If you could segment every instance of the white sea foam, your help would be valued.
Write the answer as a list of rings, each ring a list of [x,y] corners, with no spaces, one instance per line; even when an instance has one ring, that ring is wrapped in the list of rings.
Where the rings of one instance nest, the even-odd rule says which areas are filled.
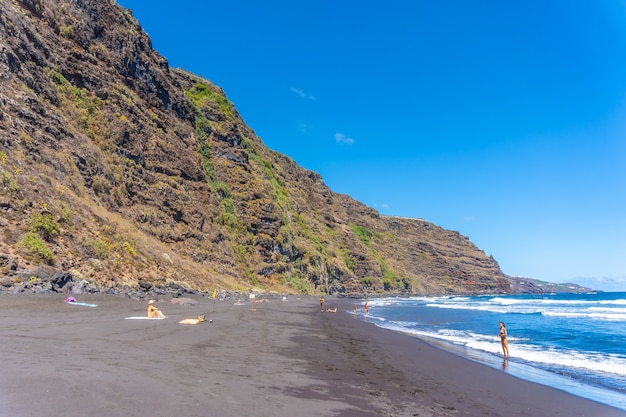
[[[626,308],[619,308],[611,307],[613,308],[599,307],[589,307],[588,310],[590,311],[606,313],[621,313],[626,314]]]
[[[626,305],[626,299],[617,299],[615,300],[604,300],[598,301],[598,304],[621,305]]]
[[[624,313],[619,314],[606,312],[602,313],[598,312],[572,312],[562,311],[552,312],[548,311],[548,312],[541,313],[545,316],[550,317],[582,318],[585,318],[603,320],[616,320],[622,321],[626,320],[626,314]]]
[[[366,320],[374,320],[382,322],[385,322],[387,319],[383,317],[373,315],[369,314],[362,314],[362,317]]]
[[[626,357],[621,357],[617,355],[575,351],[567,350],[560,350],[553,348],[541,349],[536,346],[528,345],[515,345],[511,344],[511,350],[518,352],[518,356],[527,361],[570,368],[584,369],[622,376],[626,378]]]
[[[495,297],[487,301],[491,303],[497,303],[505,305],[511,305],[520,304],[525,305],[529,304],[550,305],[591,305],[595,304],[618,305],[626,305],[626,299],[604,300],[570,300],[550,298],[513,298]]]
[[[618,406],[626,410],[626,354],[623,348],[626,344],[626,294],[604,294],[592,294],[504,296],[389,298],[369,302],[373,307],[372,322],[380,326],[421,338],[474,360],[501,367],[502,351],[497,322],[502,320],[508,324],[512,374],[534,380],[533,371],[520,371],[519,366],[553,375],[540,381],[559,388],[569,385],[571,392]]]
[[[508,313],[529,314],[536,314],[540,313],[546,316],[581,317],[612,320],[626,320],[626,308],[610,307],[604,308],[592,306],[616,306],[626,304],[624,299],[599,301],[577,300],[561,300],[514,298],[509,299],[498,297],[476,302],[459,302],[460,298],[434,301],[432,299],[424,305],[428,307],[446,309],[484,311],[504,314]]]
[[[527,307],[523,309],[515,309],[506,305],[486,304],[476,304],[448,303],[444,304],[434,303],[430,303],[425,306],[444,309],[471,310],[482,311],[506,314],[507,313],[534,314],[543,312],[539,307]]]
[[[512,358],[517,358],[529,363],[541,363],[546,365],[572,368],[583,369],[626,377],[626,357],[613,354],[605,354],[593,352],[583,352],[568,350],[562,350],[554,348],[542,348],[538,346],[525,344],[523,338],[509,337],[509,346]],[[502,349],[498,336],[479,334],[473,332],[444,329],[437,331],[413,328],[414,322],[394,322],[390,321],[380,326],[393,330],[398,331],[417,337],[442,341],[493,354],[500,354]]]

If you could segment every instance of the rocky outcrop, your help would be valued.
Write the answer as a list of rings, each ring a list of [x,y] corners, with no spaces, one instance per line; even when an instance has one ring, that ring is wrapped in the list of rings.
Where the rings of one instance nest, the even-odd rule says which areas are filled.
[[[508,278],[510,282],[513,293],[520,294],[535,294],[558,293],[581,293],[598,292],[588,287],[584,287],[574,283],[552,283],[530,278],[522,277],[515,277],[509,276]]]
[[[305,170],[288,157],[268,149],[245,122],[219,86],[183,70],[170,68],[166,59],[153,50],[150,40],[130,11],[118,6],[114,0],[0,0],[0,253],[0,275],[23,282],[19,272],[49,266],[101,290],[127,288],[148,291],[179,288],[207,291],[215,287],[239,290],[254,287],[285,292],[376,293],[390,292],[414,294],[487,293],[511,291],[510,284],[495,262],[465,237],[422,220],[386,217],[350,197],[332,192],[317,173]],[[55,286],[66,287],[67,275],[61,275]]]

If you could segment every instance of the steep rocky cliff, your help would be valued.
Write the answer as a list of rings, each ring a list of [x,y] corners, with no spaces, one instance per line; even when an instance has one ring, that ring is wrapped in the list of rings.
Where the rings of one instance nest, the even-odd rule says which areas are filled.
[[[425,294],[509,292],[512,288],[494,260],[458,233],[421,220],[380,216],[377,211],[329,189],[317,173],[305,170],[288,157],[268,149],[242,119],[221,88],[184,70],[170,68],[166,59],[153,50],[150,40],[131,13],[112,0],[0,0],[0,274],[7,283],[38,277],[41,270],[64,271],[102,287],[176,284],[204,290],[216,287],[245,290],[252,287],[289,292],[399,292]]]

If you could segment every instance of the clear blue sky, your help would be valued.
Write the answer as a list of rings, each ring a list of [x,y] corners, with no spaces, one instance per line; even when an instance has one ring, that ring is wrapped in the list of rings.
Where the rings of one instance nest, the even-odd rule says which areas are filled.
[[[626,290],[626,4],[625,0],[425,1],[316,0],[308,2],[266,0],[191,1],[119,0],[120,5],[131,9],[153,41],[153,46],[175,67],[182,67],[222,86],[247,123],[269,147],[293,158],[300,166],[320,173],[333,191],[348,194],[385,214],[422,218],[465,235],[498,262],[505,273],[556,282],[575,282],[606,290]]]

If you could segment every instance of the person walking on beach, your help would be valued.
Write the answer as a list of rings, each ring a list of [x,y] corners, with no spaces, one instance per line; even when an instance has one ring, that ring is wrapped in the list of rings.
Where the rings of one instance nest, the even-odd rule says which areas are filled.
[[[322,313],[324,310],[324,300],[325,302],[323,295],[320,299],[320,304]]]
[[[154,306],[154,300],[150,300],[148,303],[147,312],[149,318],[166,318],[166,317],[159,309]]]
[[[501,344],[503,352],[505,358],[509,358],[509,353],[507,335],[507,331],[506,326],[503,321],[499,323],[500,327],[500,330],[499,335],[501,339]]]

